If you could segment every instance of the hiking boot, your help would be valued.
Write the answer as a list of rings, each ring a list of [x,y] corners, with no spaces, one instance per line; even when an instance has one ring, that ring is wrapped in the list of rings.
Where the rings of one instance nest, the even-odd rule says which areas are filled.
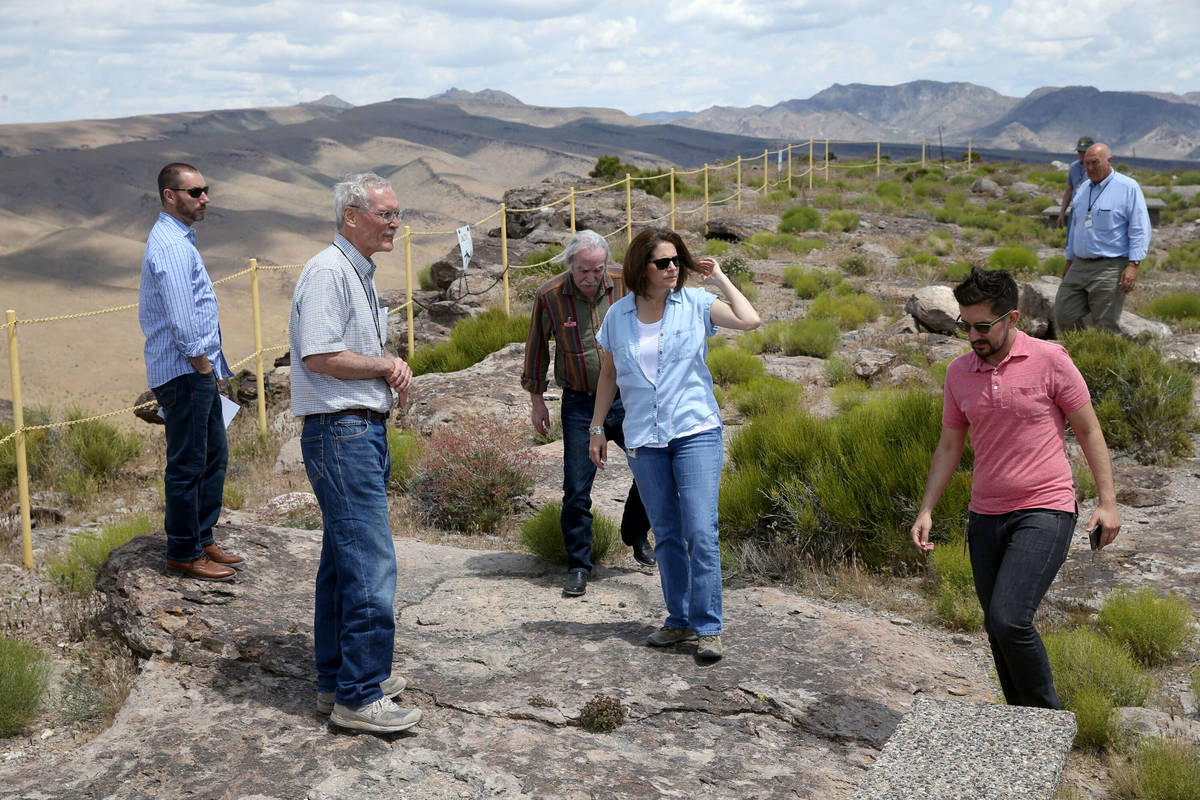
[[[684,642],[695,641],[697,636],[694,630],[690,628],[684,629],[674,628],[665,625],[645,640],[649,646],[658,647],[665,647]]]
[[[695,654],[697,659],[713,661],[723,658],[723,649],[720,635],[714,635],[712,636],[700,636],[698,646]]]
[[[403,676],[393,675],[383,681],[379,686],[385,697],[392,698],[402,692],[407,687],[407,681]],[[335,704],[335,692],[317,692],[316,709],[319,714],[328,715],[333,711]]]
[[[563,590],[563,594],[567,596],[580,596],[585,594],[589,575],[586,569],[574,569],[569,571]]]
[[[422,719],[422,712],[415,708],[400,708],[387,696],[357,709],[351,709],[339,704],[335,705],[330,717],[331,723],[345,728],[380,733],[396,732],[406,730],[417,724]]]
[[[654,549],[646,538],[632,544],[632,554],[635,561],[640,564],[647,567],[653,567],[657,564]]]

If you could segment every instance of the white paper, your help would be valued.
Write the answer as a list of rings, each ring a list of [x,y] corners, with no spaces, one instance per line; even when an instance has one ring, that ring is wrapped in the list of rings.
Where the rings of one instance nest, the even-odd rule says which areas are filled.
[[[462,256],[464,273],[467,269],[470,261],[473,255],[473,242],[471,234],[470,226],[462,226],[456,230]]]
[[[240,409],[240,405],[224,396],[219,394],[221,401],[224,424],[227,429]]]

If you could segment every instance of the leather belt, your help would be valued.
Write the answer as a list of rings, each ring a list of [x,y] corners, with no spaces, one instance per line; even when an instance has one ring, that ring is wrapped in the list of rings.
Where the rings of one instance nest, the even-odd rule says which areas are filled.
[[[377,411],[361,408],[353,408],[319,414],[312,414],[304,416],[305,421],[313,420],[323,422],[339,417],[349,415],[360,417],[369,420],[384,422],[388,419],[388,415]]]

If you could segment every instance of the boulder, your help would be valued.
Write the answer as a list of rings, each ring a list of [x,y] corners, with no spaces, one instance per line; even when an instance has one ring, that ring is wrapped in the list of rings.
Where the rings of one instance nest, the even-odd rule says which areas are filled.
[[[459,321],[472,315],[471,309],[455,301],[444,300],[431,303],[426,309],[426,316],[431,323],[450,329]]]
[[[1120,707],[1117,711],[1120,726],[1127,731],[1133,733],[1140,738],[1147,737],[1168,737],[1189,745],[1194,748],[1200,748],[1200,721],[1190,719],[1166,712],[1140,707]]]
[[[856,375],[865,379],[869,379],[877,375],[895,360],[896,354],[889,351],[877,348],[864,348],[857,351],[853,360],[853,369]]]
[[[1031,282],[1020,285],[1018,305],[1022,327],[1031,335],[1036,335],[1040,338],[1049,338],[1054,334],[1053,325],[1053,315],[1055,298],[1062,279],[1054,276],[1042,276]]]
[[[990,178],[982,177],[975,180],[971,188],[972,193],[978,194],[982,194],[994,197],[999,197],[1003,195],[1004,191],[1000,185]]]
[[[1025,182],[1015,182],[1008,187],[1010,191],[1029,197],[1033,197],[1039,195],[1041,190],[1036,185]]]
[[[159,407],[155,395],[150,389],[146,389],[134,402],[135,409],[133,412],[136,417],[147,423],[158,425],[165,425],[165,421],[158,411]],[[135,408],[145,403],[152,403],[154,404],[143,408]]]
[[[936,332],[952,335],[955,331],[955,322],[959,315],[959,307],[951,288],[943,285],[931,285],[920,288],[909,297],[904,306],[905,313],[909,314],[921,325]]]
[[[1166,359],[1173,361],[1180,361],[1191,366],[1200,366],[1200,334],[1184,334],[1170,337],[1160,344],[1160,349]]]
[[[1136,339],[1144,335],[1157,339],[1168,339],[1173,335],[1170,326],[1165,323],[1146,319],[1138,316],[1128,311],[1123,310],[1118,321],[1118,325],[1121,335],[1131,339]]]

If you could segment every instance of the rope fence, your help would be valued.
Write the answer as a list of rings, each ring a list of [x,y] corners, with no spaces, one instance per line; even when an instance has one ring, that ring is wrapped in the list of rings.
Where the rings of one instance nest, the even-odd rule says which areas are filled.
[[[765,196],[769,189],[784,187],[791,194],[796,181],[807,178],[807,189],[812,191],[818,168],[815,153],[818,140],[810,139],[804,144],[791,144],[751,157],[737,156],[727,163],[708,164],[689,170],[670,169],[656,175],[626,175],[621,179],[601,186],[578,189],[572,186],[566,196],[533,208],[509,208],[502,202],[496,211],[466,227],[476,229],[496,218],[500,217],[501,263],[505,313],[511,313],[510,272],[532,269],[552,263],[554,258],[531,264],[513,265],[508,260],[508,216],[553,211],[568,203],[572,235],[576,232],[576,203],[578,196],[623,189],[625,197],[625,223],[602,236],[611,240],[624,233],[627,247],[632,240],[634,226],[665,222],[674,229],[677,215],[703,215],[706,233],[712,207],[734,204],[740,213],[744,196],[754,197]],[[33,568],[26,435],[33,431],[66,427],[125,414],[156,405],[156,400],[83,418],[30,426],[24,425],[17,326],[53,323],[136,310],[137,303],[108,308],[40,318],[19,319],[14,310],[6,310],[6,320],[0,327],[7,332],[13,413],[13,431],[0,438],[0,448],[13,439],[25,567]],[[235,370],[253,362],[257,387],[257,418],[259,430],[264,434],[267,429],[263,360],[264,354],[288,349],[286,343],[263,346],[261,310],[258,287],[259,273],[302,269],[303,264],[261,265],[253,257],[246,268],[212,282],[216,287],[249,276],[255,348],[231,366]],[[413,237],[457,237],[457,231],[413,231],[405,225],[402,239],[405,265],[406,302],[388,310],[389,315],[405,311],[407,324],[407,351],[410,359],[414,352],[414,277],[411,252]],[[668,180],[669,211],[651,219],[633,219],[632,189],[635,183],[647,183],[664,179]],[[875,159],[856,163],[832,163],[831,145],[865,143],[824,139],[823,143],[823,181],[830,182],[830,169],[849,171],[874,168],[879,177],[884,163],[880,141],[876,141]],[[702,198],[693,194],[694,206],[679,208],[676,179],[683,176],[700,176]],[[710,174],[733,170],[735,186],[728,195],[710,198]],[[793,148],[807,148],[807,164],[801,172],[793,169]],[[743,167],[762,169],[761,181],[749,186],[743,179]],[[972,147],[968,139],[965,168],[971,169]],[[921,141],[921,167],[926,167],[926,145]],[[772,182],[770,158],[773,154],[778,165]]]

